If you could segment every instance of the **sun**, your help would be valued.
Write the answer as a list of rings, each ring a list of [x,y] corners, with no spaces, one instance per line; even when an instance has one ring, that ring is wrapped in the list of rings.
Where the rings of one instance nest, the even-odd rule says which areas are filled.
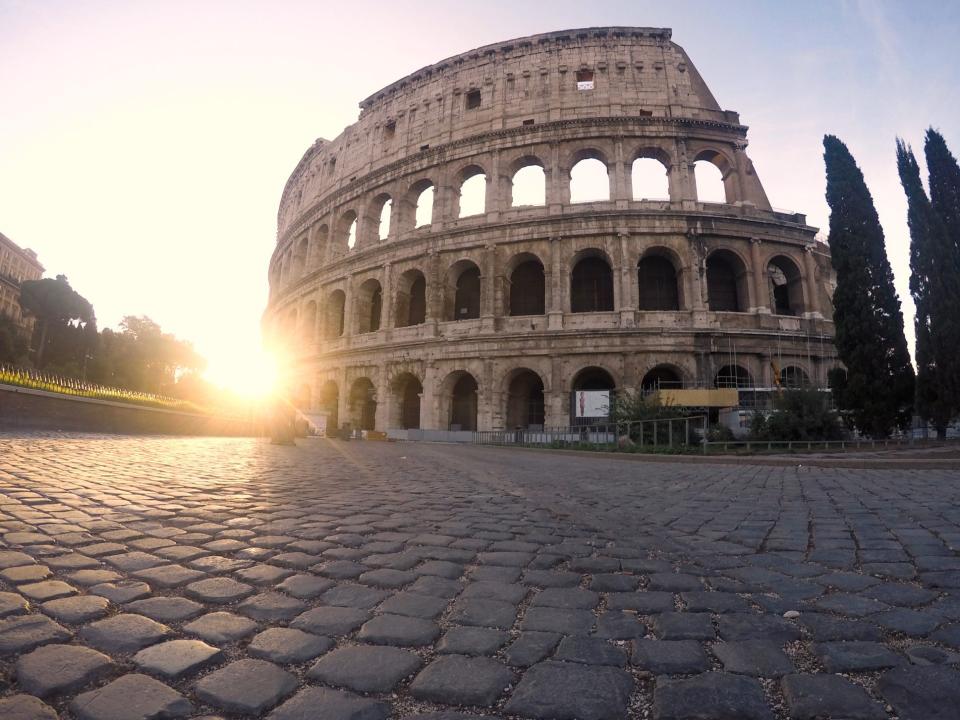
[[[243,398],[251,400],[262,400],[274,395],[278,388],[280,377],[279,364],[275,355],[260,347],[254,347],[239,353],[234,347],[223,352],[211,353],[208,357],[208,364],[204,376],[208,381]]]

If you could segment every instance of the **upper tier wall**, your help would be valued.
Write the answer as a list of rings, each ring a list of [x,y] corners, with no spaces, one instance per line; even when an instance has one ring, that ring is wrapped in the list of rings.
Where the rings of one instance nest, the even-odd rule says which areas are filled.
[[[670,29],[612,27],[556,32],[508,41],[470,51],[425,68],[392,84],[362,101],[360,119],[332,141],[317,140],[300,161],[284,188],[278,216],[279,236],[310,206],[365,175],[420,151],[486,132],[530,124],[603,117],[636,117],[687,118],[739,126],[737,113],[722,111],[684,50],[670,40]],[[578,90],[577,71],[592,71],[593,89]]]

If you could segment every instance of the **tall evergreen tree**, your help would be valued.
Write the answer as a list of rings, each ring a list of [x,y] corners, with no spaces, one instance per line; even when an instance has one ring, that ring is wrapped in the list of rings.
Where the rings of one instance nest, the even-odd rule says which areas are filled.
[[[947,235],[958,248],[960,248],[960,168],[956,159],[950,152],[943,137],[931,128],[926,132],[925,153],[929,175],[930,191],[930,200],[934,210],[941,218],[945,226]]]
[[[960,305],[960,248],[948,238],[944,223],[934,210],[922,186],[919,167],[912,150],[897,138],[897,162],[899,175],[908,201],[908,222],[911,238],[910,262],[911,266],[910,288],[916,307],[915,325],[916,333],[915,357],[917,366],[916,407],[919,414],[934,425],[940,438],[945,437],[946,427],[960,408],[960,321],[957,317],[957,309]]]
[[[914,374],[907,349],[900,303],[893,285],[893,275],[885,250],[883,233],[873,201],[860,170],[846,146],[836,136],[826,135],[824,141],[827,185],[826,196],[830,209],[829,238],[832,260],[837,276],[834,304],[835,341],[839,357],[846,367],[846,379],[839,383],[835,372],[831,377],[838,406],[847,412],[847,419],[862,432],[873,437],[886,437],[896,426],[905,427],[909,423],[914,392]]]

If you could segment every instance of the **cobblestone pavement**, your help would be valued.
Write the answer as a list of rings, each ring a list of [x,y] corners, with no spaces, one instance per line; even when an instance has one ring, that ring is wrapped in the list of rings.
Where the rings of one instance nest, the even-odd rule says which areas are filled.
[[[0,718],[103,720],[208,716],[308,720],[457,717],[723,719],[810,718],[958,718],[960,710],[960,469],[868,470],[795,467],[666,464],[474,447],[311,440],[289,449],[250,439],[184,439],[6,435],[0,443]]]

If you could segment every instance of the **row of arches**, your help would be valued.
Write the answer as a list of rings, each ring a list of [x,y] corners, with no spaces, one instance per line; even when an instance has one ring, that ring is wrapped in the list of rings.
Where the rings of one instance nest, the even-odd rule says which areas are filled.
[[[284,334],[288,340],[297,337],[307,342],[340,337],[350,331],[359,334],[375,332],[385,326],[385,302],[393,302],[393,327],[400,328],[424,324],[430,316],[427,277],[420,269],[408,269],[397,277],[392,298],[384,298],[384,290],[379,280],[371,278],[362,282],[354,292],[353,305],[354,325],[347,328],[347,295],[343,289],[334,289],[325,297],[322,317],[316,300],[307,301],[298,319],[296,308],[289,311]],[[684,291],[683,267],[677,254],[666,248],[651,248],[641,256],[635,269],[637,284],[637,309],[643,311],[677,311],[692,309]],[[577,254],[569,275],[569,310],[573,313],[614,311],[614,271],[609,257],[600,249],[586,249]],[[545,315],[547,309],[547,274],[540,258],[532,253],[521,253],[510,260],[503,274],[501,315],[517,317]],[[748,267],[738,254],[726,249],[716,249],[707,256],[705,264],[706,288],[706,308],[715,312],[745,312],[749,310]],[[441,281],[439,302],[435,307],[438,320],[454,322],[481,318],[484,285],[480,267],[472,260],[459,260],[450,266]],[[804,312],[804,288],[799,266],[784,254],[769,259],[765,271],[768,297],[761,300],[773,314],[799,315]]]
[[[318,265],[329,248],[334,253],[389,239],[391,235],[431,225],[444,217],[435,212],[436,183],[431,178],[421,178],[395,199],[390,192],[379,192],[364,207],[344,209],[332,223],[319,224],[310,234],[300,237],[275,265],[271,278],[272,284],[281,284],[301,276]],[[547,205],[549,169],[538,155],[523,155],[510,163],[499,188],[484,167],[469,163],[453,177],[451,208],[442,212],[456,219],[480,215],[501,204],[514,208]],[[602,150],[584,147],[572,155],[562,195],[565,202],[572,204],[609,201],[613,196],[611,172],[615,165]],[[630,164],[628,200],[673,200],[677,192],[671,189],[669,155],[660,148],[642,148]],[[732,203],[730,177],[734,163],[723,153],[716,150],[703,150],[690,165],[691,185],[696,188],[696,198],[703,202]],[[503,194],[503,202],[491,196]]]
[[[388,401],[389,414],[386,420],[387,427],[398,429],[421,429],[424,392],[422,380],[412,372],[401,372],[390,381],[386,398],[379,395],[371,379],[365,376],[354,379],[347,390],[346,409],[347,417],[340,418],[340,389],[336,381],[328,380],[319,387],[316,398],[312,398],[309,386],[304,386],[298,399],[301,407],[316,407],[328,413],[328,427],[339,427],[343,422],[364,430],[377,430],[378,402]],[[539,429],[544,427],[547,415],[545,381],[534,369],[519,367],[508,372],[501,381],[501,409],[504,426],[509,429]],[[437,389],[439,429],[477,431],[480,386],[475,376],[465,370],[455,370],[440,381]],[[569,390],[606,390],[615,394],[618,389],[613,376],[602,367],[590,366],[580,370],[571,379]],[[665,364],[654,367],[643,376],[640,385],[643,392],[683,387],[682,374],[677,367]],[[718,370],[713,379],[713,387],[743,389],[755,387],[751,373],[739,365],[725,365]],[[782,387],[801,387],[810,385],[806,370],[797,366],[786,366],[780,371],[779,382]]]

